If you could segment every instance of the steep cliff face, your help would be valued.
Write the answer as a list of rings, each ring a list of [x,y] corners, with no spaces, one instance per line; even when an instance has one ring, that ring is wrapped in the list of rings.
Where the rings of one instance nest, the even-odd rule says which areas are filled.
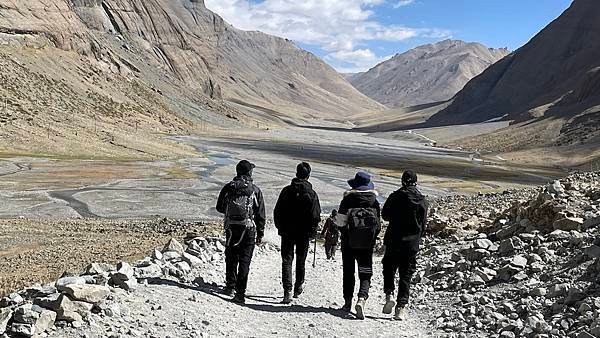
[[[527,44],[468,83],[462,91],[457,94],[453,102],[449,107],[433,117],[430,122],[436,124],[452,124],[484,121],[494,118],[522,121],[545,116],[574,116],[600,103],[600,40],[597,36],[600,32],[600,2],[592,0],[575,0],[569,9],[544,29]]]
[[[377,101],[391,107],[406,107],[448,100],[454,96],[469,80],[478,75],[491,65],[508,54],[508,50],[488,48],[478,43],[469,43],[457,40],[447,40],[432,44],[424,45],[395,56],[364,73],[350,75],[349,80],[358,90]]]
[[[156,77],[166,79],[173,86],[185,86],[187,90],[217,99],[222,98],[244,104],[263,107],[281,112],[291,118],[303,118],[315,116],[338,117],[365,110],[376,110],[382,107],[354,89],[336,72],[315,56],[296,47],[292,42],[257,32],[246,32],[235,29],[205,7],[203,1],[177,0],[51,0],[14,1],[0,0],[0,41],[13,45],[40,48],[53,47],[91,57],[123,75],[137,72],[140,79],[146,81]]]

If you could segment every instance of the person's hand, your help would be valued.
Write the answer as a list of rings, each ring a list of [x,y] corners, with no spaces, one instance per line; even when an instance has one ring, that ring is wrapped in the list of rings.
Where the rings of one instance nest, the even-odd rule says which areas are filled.
[[[260,246],[261,244],[262,246],[263,241],[262,243],[262,238],[258,237],[256,239],[256,245]]]

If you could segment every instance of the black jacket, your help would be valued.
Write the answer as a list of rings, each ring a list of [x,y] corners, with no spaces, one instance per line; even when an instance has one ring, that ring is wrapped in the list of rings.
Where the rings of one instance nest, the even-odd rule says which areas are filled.
[[[331,217],[326,220],[326,221],[321,233],[321,236],[325,238],[326,245],[327,244],[336,245],[338,244],[340,232],[332,217],[331,219]]]
[[[383,220],[390,221],[384,239],[384,245],[391,248],[402,245],[402,242],[410,241],[412,242],[420,240],[426,230],[428,205],[426,199],[415,186],[403,187],[391,194],[385,202],[382,212]]]
[[[317,193],[312,189],[312,185],[306,180],[294,178],[290,185],[283,188],[280,194],[274,210],[274,222],[280,236],[287,236],[300,239],[305,239],[313,236],[316,232],[317,227],[321,220],[320,216],[321,212],[320,204]]]
[[[344,197],[340,204],[338,209],[338,213],[345,215],[347,215],[349,209],[358,208],[373,208],[377,211],[377,216],[380,217],[381,211],[380,205],[377,199],[378,193],[374,190],[361,191],[357,190],[349,190],[344,193]],[[348,239],[347,230],[343,228],[341,230],[341,236],[342,244],[346,243]]]
[[[226,211],[228,195],[240,190],[243,189],[249,190],[247,193],[251,194],[253,192],[256,198],[252,210],[252,217],[255,224],[258,238],[263,239],[266,220],[266,214],[263,196],[261,191],[257,186],[253,184],[252,178],[248,176],[239,176],[234,178],[231,182],[224,186],[221,191],[218,198],[216,208],[217,211],[224,214]]]

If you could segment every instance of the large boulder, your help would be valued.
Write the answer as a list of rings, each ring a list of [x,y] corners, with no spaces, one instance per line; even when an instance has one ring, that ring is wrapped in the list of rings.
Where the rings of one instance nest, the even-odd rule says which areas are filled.
[[[163,249],[163,253],[166,252],[173,251],[182,254],[185,250],[184,246],[175,239],[173,237],[165,246]]]
[[[575,230],[580,230],[582,227],[584,222],[582,218],[569,217],[565,217],[557,220],[553,223],[553,229],[558,230],[568,231]]]
[[[110,293],[110,289],[108,287],[100,285],[95,285],[87,284],[83,285],[77,284],[72,284],[64,287],[66,293],[74,300],[95,304],[100,302],[107,298]]]
[[[13,311],[9,308],[0,308],[0,335],[5,333],[7,329],[7,326],[13,315]]]

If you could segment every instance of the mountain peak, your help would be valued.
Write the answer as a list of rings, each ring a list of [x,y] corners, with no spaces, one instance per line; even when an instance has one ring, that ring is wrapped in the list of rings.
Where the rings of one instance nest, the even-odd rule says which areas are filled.
[[[492,64],[508,54],[508,50],[488,48],[478,43],[447,39],[436,43],[423,45],[394,56],[390,59],[381,63],[364,73],[357,74],[348,78],[357,89],[375,100],[390,107],[410,106],[448,100],[470,80]]]

